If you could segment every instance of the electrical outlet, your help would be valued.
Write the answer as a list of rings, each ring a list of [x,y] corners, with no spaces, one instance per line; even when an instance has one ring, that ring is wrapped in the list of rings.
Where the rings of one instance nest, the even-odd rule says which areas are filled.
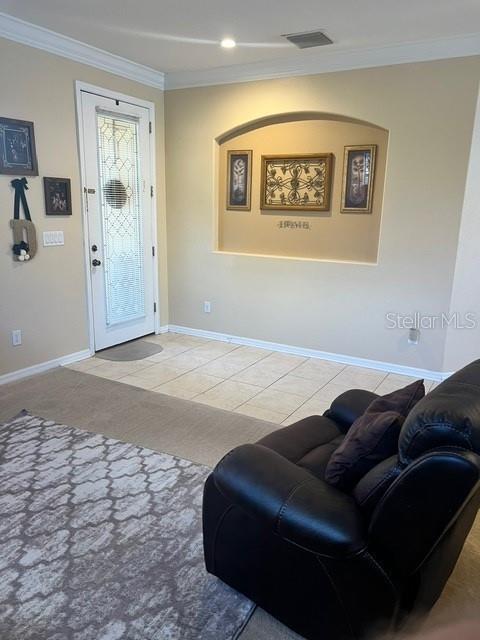
[[[204,312],[206,313],[210,313],[211,311],[211,305],[210,301],[204,301]]]
[[[15,346],[20,346],[22,343],[22,335],[21,330],[12,330],[11,334],[12,338],[12,345]]]
[[[409,331],[408,338],[408,342],[409,344],[413,344],[415,345],[419,343],[420,337],[420,330],[417,328],[410,328]]]

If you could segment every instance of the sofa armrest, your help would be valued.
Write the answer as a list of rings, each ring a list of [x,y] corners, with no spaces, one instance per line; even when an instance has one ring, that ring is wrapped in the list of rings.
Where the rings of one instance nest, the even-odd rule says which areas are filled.
[[[365,547],[365,532],[363,518],[353,498],[334,488],[272,450],[257,444],[247,444],[236,448],[223,458],[214,471],[214,481],[219,491],[228,499],[264,524],[276,534],[288,541],[316,554],[332,557],[344,557],[356,553]]]
[[[363,414],[372,401],[380,396],[370,391],[358,389],[352,389],[340,394],[332,403],[330,408],[323,414],[337,423],[344,431],[348,430],[355,420]]]

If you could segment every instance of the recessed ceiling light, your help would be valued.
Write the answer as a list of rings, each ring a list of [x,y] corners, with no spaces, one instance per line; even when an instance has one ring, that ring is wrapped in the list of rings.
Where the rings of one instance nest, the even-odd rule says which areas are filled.
[[[220,43],[222,48],[228,48],[226,49],[234,48],[236,45],[236,41],[230,38],[224,38]]]

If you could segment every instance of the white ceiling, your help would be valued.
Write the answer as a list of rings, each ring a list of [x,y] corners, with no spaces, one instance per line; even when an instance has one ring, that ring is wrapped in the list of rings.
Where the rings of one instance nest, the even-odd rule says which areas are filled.
[[[299,63],[311,56],[311,50],[299,50],[281,38],[282,34],[323,28],[336,44],[317,51],[319,56],[328,51],[328,56],[350,50],[365,50],[395,44],[404,44],[480,33],[480,0],[324,0],[135,0],[0,0],[0,11],[71,37],[154,69],[169,73],[185,72],[252,63],[267,63],[282,60]],[[235,38],[239,46],[232,50],[220,49],[218,42],[226,36]]]

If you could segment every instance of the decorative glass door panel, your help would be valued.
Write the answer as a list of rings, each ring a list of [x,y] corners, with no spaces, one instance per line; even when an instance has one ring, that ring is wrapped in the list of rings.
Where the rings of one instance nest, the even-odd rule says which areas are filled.
[[[135,120],[120,118],[110,114],[97,111],[98,158],[103,247],[106,313],[106,322],[108,326],[144,316],[145,307],[143,260],[143,243],[138,154],[138,124]]]
[[[146,108],[87,93],[82,95],[82,107],[85,187],[90,257],[90,269],[95,347],[98,350],[154,332],[154,271],[152,217],[149,114]]]

